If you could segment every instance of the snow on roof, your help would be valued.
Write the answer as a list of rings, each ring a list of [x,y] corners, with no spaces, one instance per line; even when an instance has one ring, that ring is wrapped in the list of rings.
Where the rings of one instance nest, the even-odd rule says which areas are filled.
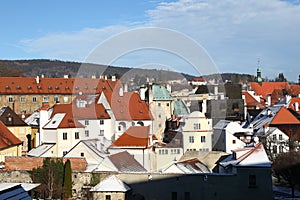
[[[45,153],[55,145],[56,144],[53,143],[49,144],[43,144],[39,146],[36,148],[30,150],[27,155],[31,157],[39,157],[43,155]]]
[[[41,184],[37,183],[9,183],[5,182],[7,183],[0,183],[0,191],[5,191],[3,190],[9,189],[16,186],[21,185],[21,186],[25,191],[29,191],[39,186]]]
[[[114,175],[112,175],[105,179],[95,186],[89,191],[94,192],[125,192],[129,190],[131,190],[131,188],[123,182],[117,177]]]
[[[58,128],[58,127],[62,121],[66,114],[67,113],[58,113],[56,114],[52,117],[52,119],[43,127],[46,129],[54,129]]]

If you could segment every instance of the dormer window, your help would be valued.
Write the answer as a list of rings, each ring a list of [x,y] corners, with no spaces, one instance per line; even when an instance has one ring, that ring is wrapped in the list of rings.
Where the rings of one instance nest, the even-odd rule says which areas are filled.
[[[17,89],[20,90],[21,88],[21,86],[17,86]]]
[[[28,89],[32,89],[32,87],[30,86],[28,86]]]
[[[52,90],[52,86],[48,86],[48,89],[51,90]]]
[[[65,90],[69,90],[70,89],[69,86],[64,87],[67,89]]]
[[[6,89],[10,89],[10,87],[8,85],[4,88]]]
[[[78,90],[80,88],[77,86],[75,86],[75,90]]]
[[[86,91],[88,88],[88,86],[85,86]]]
[[[38,86],[38,89],[41,90],[42,88],[42,86]]]
[[[58,90],[59,88],[59,86],[56,86],[55,89]]]
[[[95,87],[94,86],[94,90],[97,90],[99,88]]]

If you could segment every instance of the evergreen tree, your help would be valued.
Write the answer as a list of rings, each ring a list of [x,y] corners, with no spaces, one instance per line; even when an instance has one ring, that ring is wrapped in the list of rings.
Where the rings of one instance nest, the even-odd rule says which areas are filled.
[[[72,174],[71,163],[69,159],[68,159],[65,164],[64,167],[64,186],[63,184],[64,191],[64,197],[67,198],[73,197],[72,196]]]

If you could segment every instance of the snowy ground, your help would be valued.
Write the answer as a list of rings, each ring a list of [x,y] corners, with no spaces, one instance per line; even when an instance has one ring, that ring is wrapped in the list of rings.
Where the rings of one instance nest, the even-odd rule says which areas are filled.
[[[283,186],[279,186],[273,185],[274,197],[274,199],[289,199],[300,200],[300,192],[299,190],[295,188],[295,198],[291,198],[291,188]]]

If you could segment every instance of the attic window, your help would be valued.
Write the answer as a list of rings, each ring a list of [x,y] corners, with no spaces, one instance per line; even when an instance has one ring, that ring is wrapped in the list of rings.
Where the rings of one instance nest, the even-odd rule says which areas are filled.
[[[123,113],[125,111],[121,110],[120,109],[120,113]]]
[[[53,86],[48,86],[48,90],[49,88],[51,91],[52,87]]]
[[[55,124],[56,123],[55,119],[52,123],[53,124]]]
[[[107,88],[104,86],[102,86],[102,89],[105,90]]]
[[[143,111],[141,110],[139,110],[139,113],[143,113]]]
[[[80,88],[77,86],[75,86],[75,90],[78,90]]]
[[[121,100],[119,99],[116,101],[119,103],[121,103]]]
[[[66,88],[66,90],[70,89],[69,86],[64,87]]]
[[[9,89],[10,89],[10,87],[8,85],[4,88]]]
[[[21,86],[17,86],[17,89],[21,89]]]
[[[32,87],[30,86],[28,86],[28,89],[32,89]]]
[[[56,86],[55,89],[58,90],[59,88],[59,86]]]
[[[38,89],[41,90],[42,88],[42,86],[38,86]]]
[[[99,88],[95,87],[94,86],[94,90],[97,90]]]
[[[88,88],[88,86],[85,86],[86,91]]]

